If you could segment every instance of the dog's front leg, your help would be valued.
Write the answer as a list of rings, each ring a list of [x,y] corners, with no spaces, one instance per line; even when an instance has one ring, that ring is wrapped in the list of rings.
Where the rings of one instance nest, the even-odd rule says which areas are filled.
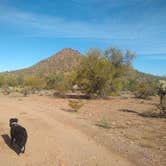
[[[14,138],[12,136],[11,138],[10,145],[13,145]]]
[[[25,151],[25,147],[24,145],[21,149],[21,153],[24,153]]]
[[[10,144],[13,145],[14,141],[14,132],[11,128],[10,133],[11,139]]]

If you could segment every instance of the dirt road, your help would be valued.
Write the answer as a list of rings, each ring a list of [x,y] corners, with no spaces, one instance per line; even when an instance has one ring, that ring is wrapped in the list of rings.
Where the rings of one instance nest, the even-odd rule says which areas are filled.
[[[126,166],[135,165],[131,163],[131,162],[115,153],[109,151],[104,147],[95,142],[92,137],[88,136],[77,128],[73,123],[75,119],[74,115],[70,116],[67,112],[61,111],[67,107],[67,103],[63,103],[63,99],[56,102],[56,99],[52,99],[50,100],[44,97],[31,96],[31,97],[20,98],[16,97],[0,96],[0,135],[1,133],[0,142],[0,165],[3,166],[57,166]],[[10,139],[8,121],[11,117],[17,117],[22,125],[27,128],[28,134],[28,140],[25,154],[21,154],[19,157],[8,145]]]

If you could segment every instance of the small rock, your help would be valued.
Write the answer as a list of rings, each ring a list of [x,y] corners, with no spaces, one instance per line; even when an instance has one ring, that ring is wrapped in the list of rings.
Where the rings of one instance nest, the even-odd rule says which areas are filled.
[[[127,125],[131,125],[131,122],[129,121],[126,122]]]

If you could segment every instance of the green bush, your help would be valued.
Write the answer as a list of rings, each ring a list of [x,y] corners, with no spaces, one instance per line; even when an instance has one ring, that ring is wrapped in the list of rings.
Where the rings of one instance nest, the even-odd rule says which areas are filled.
[[[81,100],[69,100],[69,106],[74,110],[72,111],[78,112],[81,107],[83,106],[83,102],[82,104]]]
[[[147,83],[139,83],[136,87],[136,89],[134,93],[137,98],[147,99],[151,96],[155,94],[156,89],[151,85],[153,84]]]
[[[27,76],[24,80],[24,86],[28,88],[29,89],[40,89],[44,88],[46,84],[45,85],[45,81],[41,78],[37,76]]]
[[[46,85],[46,89],[56,89],[57,85],[63,82],[64,82],[64,77],[63,73],[55,73],[53,74],[49,74],[45,79]]]
[[[115,71],[113,66],[111,62],[106,58],[101,56],[99,50],[98,52],[95,50],[91,50],[82,60],[80,65],[76,72],[75,77],[75,84],[78,85],[79,89],[84,93],[91,96],[104,96],[108,94],[109,94],[110,91],[111,81],[113,77],[113,75]]]
[[[124,82],[122,76],[126,73],[128,69],[131,64],[131,62],[135,56],[136,55],[132,53],[128,50],[125,54],[120,50],[115,48],[111,48],[109,49],[108,49],[104,52],[98,49],[92,49],[82,58],[81,62],[74,75],[74,79],[73,83],[78,86],[78,89],[82,90],[80,91],[91,97],[98,97],[110,95],[116,95],[123,87]]]
[[[21,83],[21,78],[20,77],[13,74],[4,74],[0,75],[0,87],[14,87],[19,86],[22,82]]]

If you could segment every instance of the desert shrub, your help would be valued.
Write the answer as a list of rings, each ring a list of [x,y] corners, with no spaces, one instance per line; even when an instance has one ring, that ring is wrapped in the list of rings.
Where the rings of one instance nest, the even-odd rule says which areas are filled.
[[[137,98],[147,99],[151,96],[154,95],[156,90],[154,86],[153,87],[151,83],[141,82],[143,83],[138,83],[138,85],[137,85],[134,93]]]
[[[55,77],[47,77],[46,82],[46,89],[54,89],[56,84],[56,80]]]
[[[65,94],[66,91],[67,93],[68,88],[66,83],[64,82],[59,83],[57,84],[55,89],[61,94]]]
[[[23,89],[23,87],[20,87],[18,86],[13,88],[15,92],[22,93]]]
[[[22,86],[23,84],[23,78],[21,76],[13,74],[1,74],[0,77],[0,87],[13,87]]]
[[[56,89],[57,84],[58,84],[64,81],[64,77],[63,73],[53,73],[55,74],[50,74],[45,78],[46,84],[46,89]]]
[[[22,95],[22,94],[17,92],[13,92],[8,95],[11,97],[21,97]]]
[[[2,92],[4,95],[9,95],[10,94],[10,90],[8,88],[4,88]]]
[[[45,87],[45,81],[41,78],[37,76],[27,76],[24,80],[24,86],[27,87],[27,88],[32,90],[37,89],[41,89]]]
[[[83,102],[82,104],[81,100],[69,100],[69,106],[74,110],[72,111],[78,112],[81,107],[83,106]]]
[[[138,86],[138,82],[134,79],[126,79],[126,81],[123,87],[125,91],[126,90],[131,91],[131,92],[135,92]]]
[[[4,76],[2,75],[0,75],[0,86],[1,88],[4,84]]]
[[[122,90],[124,82],[121,78],[115,78],[117,79],[113,79],[112,82],[111,87],[110,85],[111,90],[110,94],[113,95],[113,96],[118,94],[118,92],[120,92]]]
[[[72,86],[71,81],[71,74],[69,73],[64,73],[58,72],[60,73],[51,74],[45,78],[46,84],[45,88],[48,89],[53,89],[57,91],[62,94],[66,93],[69,89],[70,91]]]
[[[24,97],[28,96],[29,92],[28,89],[24,88],[23,90],[22,88],[22,93]]]
[[[5,74],[7,75],[2,75],[0,78],[0,86],[3,87],[16,86],[17,85],[16,78],[11,75],[9,75]]]

